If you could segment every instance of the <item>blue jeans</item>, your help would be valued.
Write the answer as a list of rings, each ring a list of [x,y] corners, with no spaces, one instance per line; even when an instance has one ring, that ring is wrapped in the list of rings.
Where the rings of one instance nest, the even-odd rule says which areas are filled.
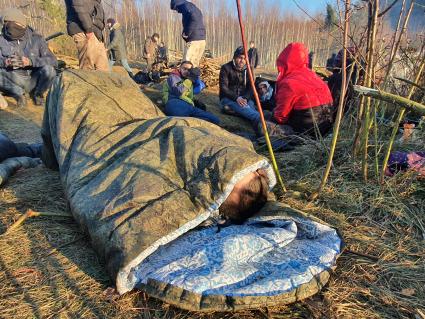
[[[201,119],[218,125],[220,122],[219,118],[214,115],[213,114],[195,107],[188,103],[180,99],[172,99],[167,102],[165,109],[165,113],[167,116],[188,117],[193,117]]]
[[[35,95],[41,95],[49,89],[56,75],[56,70],[51,66],[47,65],[42,67],[32,69],[27,71],[21,70],[14,70],[9,71],[3,68],[0,69],[0,91],[12,96],[15,98],[31,92]]]
[[[245,118],[252,122],[252,124],[256,125],[260,120],[260,115],[255,106],[255,103],[251,100],[248,101],[248,105],[244,107],[239,106],[239,104],[235,101],[231,100],[227,98],[223,98],[220,102],[220,104],[222,108],[226,105],[230,107],[234,112],[241,117]]]
[[[128,63],[128,60],[126,59],[121,59],[121,63],[124,68],[124,69],[130,74],[128,75],[133,74],[132,70]],[[110,67],[112,70],[112,67],[115,63],[117,61],[113,60],[109,60]]]

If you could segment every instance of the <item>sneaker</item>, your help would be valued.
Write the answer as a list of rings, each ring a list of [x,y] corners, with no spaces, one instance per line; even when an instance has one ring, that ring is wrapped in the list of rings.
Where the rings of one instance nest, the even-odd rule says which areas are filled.
[[[230,106],[226,105],[224,105],[222,109],[222,112],[229,115],[235,115],[236,113]]]
[[[27,107],[27,101],[25,95],[21,95],[16,98],[17,106],[17,107],[22,108]]]
[[[38,95],[34,95],[33,98],[34,104],[37,106],[43,106],[45,104],[45,100],[43,96],[36,94]]]

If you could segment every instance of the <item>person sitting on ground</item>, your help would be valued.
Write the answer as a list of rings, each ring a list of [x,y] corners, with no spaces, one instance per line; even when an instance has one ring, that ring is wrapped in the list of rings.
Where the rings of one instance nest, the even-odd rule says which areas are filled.
[[[165,112],[168,116],[191,117],[196,117],[211,122],[218,125],[220,121],[215,115],[195,106],[198,104],[194,100],[194,95],[200,93],[205,87],[205,85],[200,78],[200,72],[199,68],[193,68],[193,64],[189,61],[183,61],[179,68],[170,74],[169,78],[164,82],[163,89],[163,101],[165,105]]]
[[[161,79],[161,63],[154,63],[150,72],[143,70],[138,72],[133,78],[133,79],[136,83],[144,85],[148,85],[152,83],[159,83]]]
[[[352,103],[355,94],[352,86],[357,84],[359,77],[363,75],[363,73],[358,66],[355,60],[357,54],[357,50],[353,47],[349,47],[347,50],[347,64],[346,71],[348,86],[346,97],[344,101],[344,112],[348,111],[349,107]],[[333,60],[332,74],[328,80],[328,86],[331,92],[334,102],[334,107],[337,108],[339,104],[342,86],[342,72],[343,50],[340,50]]]
[[[131,78],[134,76],[131,68],[128,63],[127,57],[127,53],[125,39],[121,29],[121,25],[112,18],[107,19],[107,26],[110,31],[110,40],[108,45],[106,49],[110,52],[110,57],[109,61],[111,68],[117,61],[120,62]]]
[[[160,40],[160,37],[158,33],[154,33],[150,38],[146,39],[145,43],[144,44],[143,55],[146,61],[147,65],[147,72],[151,71],[152,67],[153,64],[157,61],[158,53],[158,44]]]
[[[14,143],[8,136],[0,132],[0,163],[5,160],[9,158],[18,157],[24,157],[39,158],[41,157],[42,145],[41,143],[35,144],[18,143]]]
[[[329,89],[326,83],[319,78],[313,71],[309,69],[308,50],[302,43],[291,43],[282,51],[277,60],[277,66],[279,73],[277,80],[276,107],[273,112],[272,120],[279,125],[284,134],[291,135],[294,133],[299,134],[306,134],[316,138],[319,132],[323,136],[328,133],[333,126],[334,116],[333,100]]]
[[[258,84],[258,91],[260,99],[261,104],[264,110],[268,110],[271,111],[274,109],[275,105],[275,101],[274,90],[273,88],[268,81],[263,81]]]
[[[163,41],[159,44],[158,53],[157,62],[161,63],[165,66],[163,67],[168,67],[168,50]]]
[[[225,64],[221,67],[219,78],[219,92],[220,104],[223,112],[229,114],[235,114],[241,117],[248,119],[255,127],[258,123],[260,119],[260,115],[255,106],[255,104],[252,98],[252,92],[248,77],[246,59],[243,47],[238,47],[234,53],[232,61]]]
[[[18,9],[8,9],[3,12],[4,25],[0,37],[0,92],[4,93],[11,96],[16,99],[18,107],[25,107],[27,104],[25,94],[31,94],[36,105],[44,105],[44,93],[48,90],[56,75],[57,59],[49,49],[47,43],[42,36],[36,33],[32,28],[27,25],[27,20],[24,14]]]

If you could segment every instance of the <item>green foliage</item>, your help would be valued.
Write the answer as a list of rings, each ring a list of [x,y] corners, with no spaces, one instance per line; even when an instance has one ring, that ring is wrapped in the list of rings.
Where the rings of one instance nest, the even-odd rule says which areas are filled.
[[[55,0],[37,0],[37,3],[40,8],[41,9],[45,12],[54,23],[55,26],[64,26],[66,21],[65,16],[66,16],[64,7],[59,1]]]
[[[332,5],[328,3],[326,7],[326,8],[325,27],[329,30],[330,30],[334,29],[337,24],[338,26],[338,18],[335,10]]]

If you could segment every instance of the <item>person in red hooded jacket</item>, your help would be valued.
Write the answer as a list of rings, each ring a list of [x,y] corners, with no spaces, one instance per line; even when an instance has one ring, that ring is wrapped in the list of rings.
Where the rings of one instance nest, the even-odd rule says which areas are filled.
[[[283,131],[298,134],[307,134],[314,137],[317,136],[316,124],[322,136],[329,132],[333,125],[334,112],[332,96],[327,84],[318,77],[315,72],[309,69],[309,53],[306,47],[301,43],[291,43],[282,51],[277,60],[277,66],[279,73],[277,80],[276,106],[273,112],[273,121],[279,124]]]

